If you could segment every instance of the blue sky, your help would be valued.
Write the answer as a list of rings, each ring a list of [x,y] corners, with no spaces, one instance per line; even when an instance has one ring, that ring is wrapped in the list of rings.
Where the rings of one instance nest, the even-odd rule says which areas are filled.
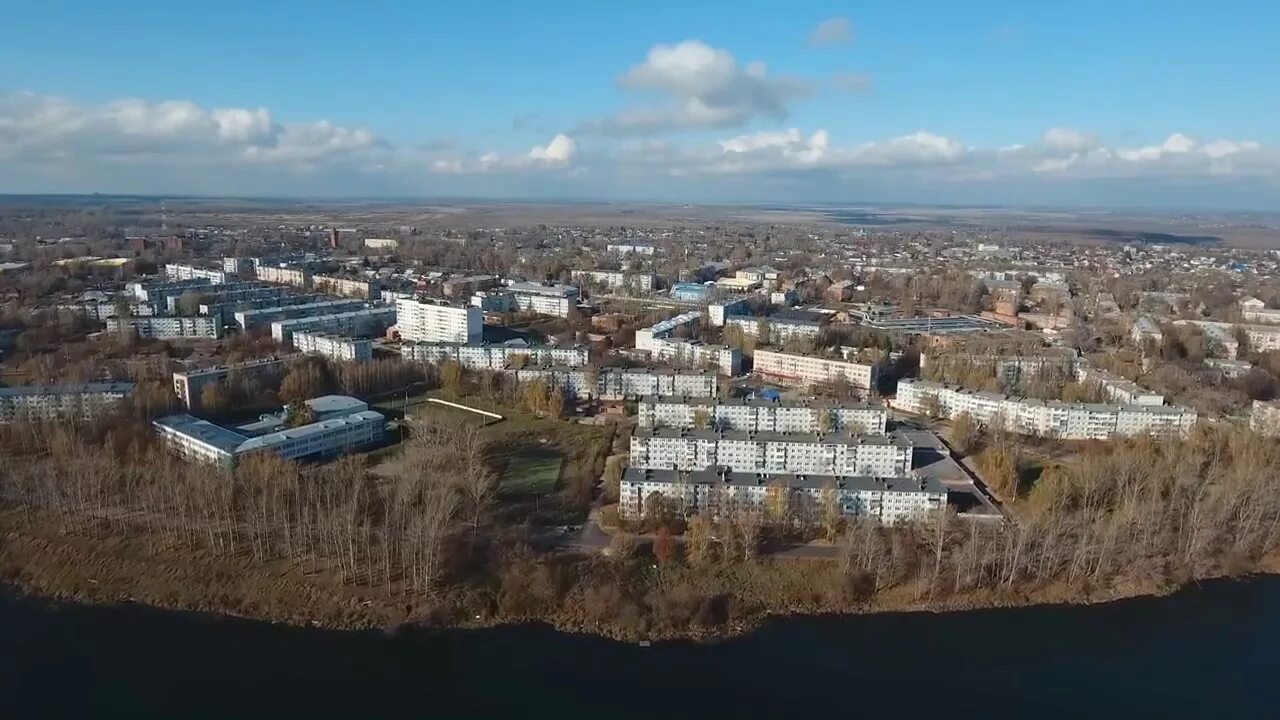
[[[64,191],[605,198],[705,201],[877,201],[1204,206],[1280,209],[1280,7],[1264,2],[1060,3],[1016,2],[815,3],[713,2],[398,3],[380,2],[164,3],[119,1],[112,3],[49,2],[9,7],[0,52],[0,192]]]

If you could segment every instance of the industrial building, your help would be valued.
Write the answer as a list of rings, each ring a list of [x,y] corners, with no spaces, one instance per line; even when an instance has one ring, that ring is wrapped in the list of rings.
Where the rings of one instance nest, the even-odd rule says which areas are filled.
[[[709,398],[661,398],[650,396],[643,399],[637,404],[638,426],[646,427],[696,428],[702,426],[714,429],[753,432],[807,433],[830,432],[864,435],[882,435],[886,432],[887,411],[883,406],[866,404],[849,405],[826,403],[789,403],[761,398],[736,398],[724,400]]]
[[[0,424],[10,424],[16,421],[92,421],[105,417],[114,411],[120,401],[127,397],[134,389],[134,382],[113,382],[107,383],[0,387]]]
[[[700,513],[718,519],[737,517],[742,514],[763,515],[775,508],[783,507],[791,518],[820,519],[829,503],[833,501],[843,517],[851,520],[870,519],[889,526],[908,521],[926,519],[946,507],[947,488],[935,478],[889,478],[800,474],[768,474],[733,472],[718,468],[688,472],[665,469],[628,468],[620,481],[619,514],[626,519],[637,520],[643,517],[647,500],[655,494],[672,503],[680,514]]]

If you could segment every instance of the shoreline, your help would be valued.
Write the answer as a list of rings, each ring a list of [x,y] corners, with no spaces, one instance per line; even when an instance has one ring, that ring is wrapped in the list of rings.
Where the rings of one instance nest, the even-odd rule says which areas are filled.
[[[218,558],[187,548],[140,549],[149,539],[125,538],[99,539],[70,535],[52,538],[38,531],[15,529],[11,518],[5,525],[0,548],[0,582],[19,595],[49,602],[101,606],[135,604],[157,609],[301,627],[347,631],[378,630],[390,633],[404,628],[442,630],[475,630],[538,623],[560,632],[589,635],[626,643],[680,641],[715,643],[751,633],[767,620],[796,617],[853,616],[893,613],[955,613],[1039,606],[1084,606],[1150,597],[1164,597],[1201,582],[1280,574],[1280,557],[1267,558],[1245,572],[1222,572],[1181,581],[1100,589],[1065,588],[1059,585],[992,591],[970,591],[933,600],[923,599],[899,587],[853,605],[836,607],[813,605],[768,608],[713,626],[631,632],[618,623],[591,622],[558,606],[555,611],[510,615],[491,614],[465,618],[439,615],[441,608],[420,598],[379,595],[371,588],[346,585],[325,572],[311,572],[290,563],[272,562],[257,564],[243,560]]]

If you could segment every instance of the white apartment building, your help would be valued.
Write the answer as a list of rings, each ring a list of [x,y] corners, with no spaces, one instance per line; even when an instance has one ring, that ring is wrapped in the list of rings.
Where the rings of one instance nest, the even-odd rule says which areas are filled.
[[[236,364],[216,366],[184,372],[173,372],[173,380],[174,392],[188,409],[198,411],[202,404],[202,394],[206,386],[228,378],[242,377],[251,378],[269,385],[284,375],[287,361],[297,356],[291,355],[256,359]]]
[[[397,332],[404,341],[412,342],[477,344],[481,342],[483,333],[483,312],[482,308],[449,304],[437,301],[405,298],[398,298],[395,307]]]
[[[505,372],[513,374],[519,383],[523,384],[541,381],[551,388],[561,388],[570,398],[591,399],[597,396],[599,388],[599,382],[595,371],[587,368],[553,367],[529,367],[513,370],[508,368]]]
[[[1146,389],[1133,382],[1101,369],[1089,367],[1081,363],[1077,368],[1076,376],[1078,382],[1082,383],[1099,385],[1110,401],[1118,404],[1159,405],[1164,405],[1164,395]]]
[[[741,295],[722,299],[708,303],[708,317],[712,326],[719,327],[724,327],[728,317],[736,315],[745,315],[749,310],[749,296]]]
[[[772,379],[798,385],[805,386],[832,381],[842,376],[854,388],[869,390],[874,386],[878,378],[878,366],[828,358],[765,350],[757,350],[754,354],[754,372]]]
[[[1011,397],[996,393],[972,391],[921,380],[900,380],[892,406],[902,411],[925,414],[934,404],[944,417],[953,418],[965,412],[982,424],[1002,423],[1005,429],[1017,433],[1069,440],[1106,439],[1130,435],[1186,436],[1193,428],[1197,418],[1195,410],[1175,406],[1079,404]]]
[[[158,308],[165,308],[167,304],[167,297],[178,297],[185,292],[192,290],[211,289],[211,284],[208,279],[204,277],[179,281],[159,282],[131,282],[126,284],[125,289],[126,294],[138,301],[152,304]]]
[[[366,279],[323,275],[315,275],[312,279],[312,287],[315,291],[334,295],[367,299],[375,299],[378,292],[377,282]]]
[[[760,398],[739,398],[724,400],[705,398],[670,398],[646,397],[637,404],[637,423],[641,427],[697,428],[704,420],[711,429],[747,432],[811,433],[823,431],[863,435],[885,435],[887,412],[884,407],[875,405],[851,405],[796,403],[783,404],[779,401]]]
[[[653,290],[657,277],[651,273],[636,273],[613,271],[585,270],[573,270],[570,275],[573,281],[579,283],[593,283],[612,290],[627,288],[633,292],[646,293]]]
[[[287,346],[291,344],[293,332],[317,331],[326,332],[353,337],[361,337],[382,334],[395,323],[397,312],[396,308],[374,307],[343,313],[279,320],[272,323],[272,336],[278,342]]]
[[[295,349],[300,352],[320,355],[336,361],[344,361],[367,362],[372,360],[372,338],[357,338],[325,332],[303,331],[295,331],[292,336],[292,342]]]
[[[125,382],[70,385],[0,387],[0,424],[11,424],[17,421],[92,421],[105,417],[115,410],[120,401],[127,397],[134,389],[134,383]]]
[[[920,369],[955,362],[990,365],[996,378],[1006,385],[1017,383],[1024,377],[1047,371],[1057,371],[1067,375],[1074,375],[1080,362],[1076,351],[1060,348],[1044,348],[1037,351],[1023,354],[1009,354],[961,352],[922,352],[920,356]]]
[[[649,327],[637,330],[635,334],[635,346],[637,350],[656,352],[659,345],[656,341],[671,337],[678,328],[686,328],[693,331],[701,320],[701,311],[690,311],[659,322]]]
[[[162,442],[173,452],[190,461],[214,464],[230,469],[246,455],[257,452],[270,452],[286,459],[296,459],[331,456],[378,443],[384,438],[386,421],[382,414],[372,410],[365,410],[325,419],[312,424],[280,430],[254,437],[184,414],[158,419],[152,423]]]
[[[364,244],[366,248],[375,249],[382,249],[393,250],[398,248],[399,244],[399,240],[392,238],[364,238]]]
[[[630,441],[630,466],[638,468],[652,468],[690,471],[722,466],[736,472],[817,474],[826,475],[869,475],[883,477],[902,477],[910,473],[914,446],[904,437],[854,436],[827,434],[720,431],[708,429],[636,428]]]
[[[342,300],[329,300],[299,304],[279,304],[268,307],[243,310],[234,313],[235,322],[242,330],[247,331],[282,320],[325,315],[355,311],[367,307],[365,302],[355,299],[346,299]]]
[[[722,374],[733,376],[739,374],[742,368],[742,354],[740,349],[716,344],[706,344],[699,341],[666,337],[667,338],[651,338],[646,341],[653,360],[669,363],[678,367],[713,367]]]
[[[226,256],[222,258],[222,270],[228,275],[238,275],[242,272],[246,272],[254,267],[250,258],[240,257]]]
[[[105,319],[107,331],[111,333],[128,332],[142,338],[170,339],[177,338],[203,338],[216,339],[222,337],[222,324],[219,318],[208,316],[180,317],[153,317],[112,317]]]
[[[589,361],[589,350],[584,347],[563,348],[547,345],[530,345],[522,343],[483,345],[466,345],[454,343],[420,343],[401,344],[401,354],[407,360],[438,365],[452,359],[468,369],[487,369],[500,370],[519,365],[532,366],[545,366],[552,365],[573,368],[585,367]]]
[[[553,283],[510,282],[505,289],[505,294],[510,296],[520,311],[558,317],[568,317],[570,312],[579,303],[580,291],[575,286]]]
[[[214,285],[227,283],[227,276],[226,271],[196,267],[188,264],[165,264],[164,269],[164,276],[171,281],[184,281],[198,279],[203,279]]]
[[[945,507],[947,499],[946,487],[935,478],[889,478],[826,476],[820,475],[739,473],[718,469],[688,472],[660,469],[628,468],[620,482],[619,513],[624,519],[642,519],[648,498],[656,494],[673,503],[681,514],[702,513],[716,519],[734,517],[741,513],[760,515],[779,503],[774,494],[785,493],[783,504],[793,519],[816,521],[823,516],[827,493],[833,493],[843,516],[849,519],[873,519],[885,525],[927,519]]]
[[[811,340],[819,335],[826,322],[818,313],[807,313],[803,311],[783,311],[773,316],[736,315],[728,317],[725,322],[725,327],[732,326],[737,327],[745,337],[753,337],[766,343],[780,345],[792,339]]]
[[[1250,418],[1250,428],[1253,432],[1270,437],[1280,437],[1280,401],[1275,400],[1269,401],[1261,401],[1255,400],[1252,404]]]
[[[599,371],[599,387],[600,397],[607,399],[635,398],[653,395],[663,397],[715,397],[718,389],[717,375],[713,372],[692,372],[670,371],[648,368],[604,368]]]
[[[309,287],[311,282],[311,273],[307,269],[270,266],[257,263],[255,273],[258,280],[271,283],[289,285],[302,288]]]
[[[1249,349],[1255,352],[1266,352],[1280,350],[1280,326],[1253,324],[1241,324],[1193,320],[1176,320],[1174,325],[1193,325],[1202,329],[1205,333],[1224,347],[1227,359],[1234,359],[1238,352],[1238,344],[1235,339],[1237,331],[1243,332],[1247,340]]]
[[[1256,298],[1246,297],[1239,302],[1245,323],[1254,323],[1270,325],[1280,324],[1280,309],[1267,309],[1264,302]]]

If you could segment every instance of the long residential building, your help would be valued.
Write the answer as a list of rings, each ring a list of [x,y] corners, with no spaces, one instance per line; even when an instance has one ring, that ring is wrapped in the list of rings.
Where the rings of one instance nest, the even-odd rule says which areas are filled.
[[[264,385],[275,385],[285,373],[287,363],[299,356],[295,355],[276,356],[227,365],[222,365],[182,372],[173,372],[173,385],[175,394],[189,410],[198,411],[202,408],[202,398],[204,389],[210,385],[229,378],[233,380],[242,378]]]
[[[580,283],[593,283],[609,289],[628,289],[634,292],[651,292],[655,286],[656,276],[651,273],[638,273],[611,271],[585,270],[573,270],[571,274],[572,281]]]
[[[137,301],[153,304],[158,310],[166,309],[168,297],[176,297],[188,291],[201,291],[211,289],[212,285],[207,278],[196,278],[179,281],[157,281],[131,282],[126,284],[126,294],[130,295]]]
[[[934,412],[951,419],[965,412],[982,424],[1000,424],[1010,432],[1069,440],[1104,439],[1135,435],[1184,436],[1194,427],[1197,417],[1195,410],[1178,406],[1077,404],[1008,396],[997,393],[967,390],[928,381],[903,379],[899,381],[893,407],[908,412],[923,414]]]
[[[246,301],[255,301],[279,298],[285,295],[286,289],[272,286],[266,286],[259,283],[244,283],[234,282],[196,290],[203,304],[233,304]],[[179,303],[183,296],[179,295],[166,297],[165,308],[168,313],[180,313]]]
[[[635,334],[635,348],[644,351],[655,352],[658,347],[657,341],[672,337],[678,328],[685,328],[691,332],[696,328],[701,319],[702,314],[698,311],[690,311],[657,323],[649,327],[637,330]]]
[[[1280,350],[1280,326],[1272,325],[1231,323],[1197,320],[1176,320],[1173,325],[1193,325],[1202,329],[1205,334],[1223,346],[1228,358],[1234,359],[1238,351],[1238,344],[1234,338],[1241,332],[1246,338],[1249,350],[1253,352],[1267,352]]]
[[[922,372],[927,367],[944,367],[950,363],[990,365],[994,376],[1006,385],[1012,385],[1026,377],[1045,372],[1058,372],[1069,377],[1076,373],[1080,360],[1076,351],[1064,348],[1042,348],[1031,352],[1021,353],[989,353],[960,351],[922,352],[920,356],[920,368]]]
[[[947,488],[937,478],[888,478],[802,474],[766,474],[734,472],[718,468],[690,472],[662,469],[628,468],[620,481],[619,514],[630,521],[642,518],[649,498],[656,495],[673,504],[681,514],[700,513],[718,519],[736,517],[742,514],[763,515],[785,507],[787,517],[819,521],[832,500],[846,519],[869,519],[888,526],[914,520],[925,520],[946,507]]]
[[[228,275],[222,270],[202,268],[186,264],[166,264],[163,269],[166,278],[176,281],[203,279],[214,285],[225,283]]]
[[[271,324],[273,339],[286,346],[291,344],[293,333],[311,331],[325,332],[354,337],[361,337],[382,334],[395,323],[397,312],[395,308],[383,307],[374,307],[333,314],[294,318],[276,321]]]
[[[700,372],[678,371],[647,368],[604,368],[599,371],[599,387],[600,397],[606,399],[636,398],[654,395],[664,397],[716,397],[718,387],[718,378],[714,372]]]
[[[222,324],[219,318],[208,316],[178,317],[154,317],[110,317],[105,321],[108,332],[115,333],[127,332],[142,338],[168,339],[181,338],[203,338],[216,339],[222,337]]]
[[[320,331],[295,331],[292,335],[292,342],[294,349],[300,352],[320,355],[336,361],[345,361],[366,362],[372,360],[372,338],[359,338]]]
[[[265,282],[288,285],[303,288],[311,287],[311,274],[309,270],[301,268],[277,267],[258,263],[255,268],[255,275],[258,280]]]
[[[836,359],[759,349],[753,355],[753,371],[768,378],[796,385],[805,386],[836,381],[841,377],[856,389],[870,390],[878,380],[878,366]]]
[[[201,303],[198,307],[198,314],[217,317],[224,325],[236,323],[235,313],[243,311],[302,305],[328,301],[332,299],[327,296],[310,294],[282,294],[274,296],[267,295],[260,299],[243,299],[232,301],[220,301],[209,303]]]
[[[884,435],[886,430],[887,412],[883,406],[866,404],[847,405],[826,403],[788,403],[762,398],[736,398],[725,400],[709,398],[661,398],[652,396],[642,399],[637,406],[639,427],[664,427],[693,429],[701,426],[715,429],[751,432],[808,433],[829,432],[863,435]]]
[[[483,345],[431,342],[403,343],[400,348],[402,356],[407,360],[435,364],[452,360],[469,369],[488,369],[499,370],[514,366],[530,365],[537,366],[552,365],[573,368],[585,367],[589,361],[589,350],[584,347],[563,348],[549,345],[532,345],[521,342]]]
[[[353,297],[371,300],[376,298],[379,289],[377,281],[364,278],[350,278],[338,276],[316,275],[312,279],[312,288],[316,291],[346,297]]]
[[[187,460],[218,465],[225,468],[233,467],[248,454],[263,452],[275,454],[285,459],[297,459],[332,456],[378,443],[385,437],[386,418],[380,413],[365,409],[349,413],[325,418],[314,423],[297,427],[274,430],[265,434],[254,436],[184,414],[165,417],[154,421],[153,425],[163,443],[172,451]]]
[[[234,313],[235,322],[242,330],[247,331],[279,321],[298,318],[327,315],[358,310],[366,307],[366,303],[357,299],[347,299],[335,300],[331,299],[318,302],[299,304],[278,304],[270,307],[242,310]]]
[[[134,389],[134,382],[113,382],[66,385],[53,385],[0,387],[0,424],[10,424],[16,421],[92,421],[105,417],[115,410],[120,401],[127,397]]]
[[[853,436],[833,434],[722,431],[706,429],[653,428],[636,428],[631,438],[629,462],[632,467],[669,469],[689,471],[718,467],[728,468],[736,472],[789,473],[836,475],[869,475],[883,477],[905,477],[912,469],[913,445],[907,438],[882,436]]]
[[[693,340],[669,337],[650,338],[646,344],[653,360],[669,363],[678,367],[714,367],[720,373],[731,376],[739,374],[742,369],[742,353],[740,349],[718,344],[708,344]]]
[[[1104,370],[1080,364],[1077,368],[1076,374],[1078,382],[1098,385],[1110,401],[1118,404],[1129,405],[1164,405],[1164,395],[1144,388],[1133,382]]]
[[[483,338],[483,310],[478,307],[459,305],[426,299],[398,298],[395,305],[397,330],[403,340],[411,342],[430,342],[478,344]]]
[[[791,340],[811,340],[817,337],[830,319],[822,313],[799,310],[783,310],[770,316],[732,315],[725,319],[725,327],[736,327],[745,337],[753,337],[763,342],[779,345]]]

